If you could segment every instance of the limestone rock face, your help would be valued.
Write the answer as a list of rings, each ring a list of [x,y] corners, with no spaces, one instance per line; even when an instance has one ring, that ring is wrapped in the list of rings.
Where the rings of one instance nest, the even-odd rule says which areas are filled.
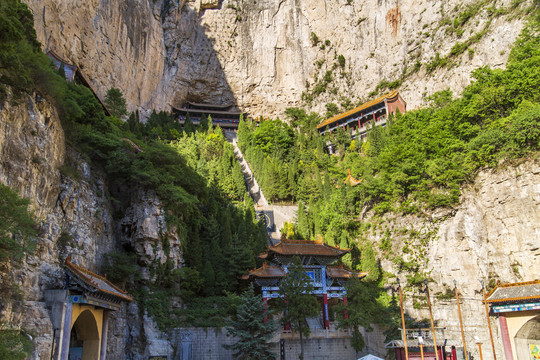
[[[31,207],[37,216],[40,227],[36,253],[25,256],[22,264],[0,263],[0,276],[13,278],[23,291],[25,301],[20,303],[0,303],[0,323],[6,322],[15,327],[19,326],[32,334],[35,351],[32,359],[45,359],[50,357],[53,330],[50,316],[44,298],[44,290],[62,288],[64,279],[63,261],[70,254],[74,263],[99,273],[105,255],[123,246],[133,248],[138,256],[143,277],[149,278],[148,266],[156,261],[162,264],[168,261],[175,267],[181,266],[180,240],[174,228],[167,228],[162,204],[155,194],[141,190],[133,192],[123,218],[119,221],[113,218],[113,206],[110,201],[105,174],[89,165],[82,155],[65,145],[64,132],[55,109],[38,94],[14,99],[10,96],[0,106],[0,182],[8,185],[22,196],[31,200]],[[120,359],[127,353],[143,354],[152,333],[156,339],[161,336],[152,321],[140,313],[135,303],[111,314],[109,329],[108,353],[111,358]],[[164,340],[156,340],[155,346],[160,346]]]
[[[458,95],[471,79],[471,71],[481,66],[503,67],[511,46],[523,27],[523,16],[515,16],[519,8],[491,19],[487,7],[483,8],[461,26],[449,25],[476,0],[384,0],[347,1],[341,0],[323,0],[243,1],[239,0],[155,1],[133,0],[121,2],[46,0],[25,0],[34,12],[38,38],[45,46],[77,64],[101,98],[112,85],[120,88],[126,96],[130,109],[153,110],[167,110],[186,101],[221,103],[233,103],[254,116],[280,116],[288,106],[302,106],[324,113],[326,102],[361,104],[380,82],[398,80],[404,74],[410,74],[399,88],[410,109],[422,106],[424,97],[448,87]],[[427,74],[426,67],[437,55],[445,58],[456,44],[465,42],[480,33],[484,34],[464,52],[450,58],[447,66]],[[302,101],[302,92],[312,93],[318,83],[320,93],[309,105]],[[512,0],[496,2],[497,7],[510,6]],[[327,72],[332,80],[324,83],[323,79]],[[345,61],[340,65],[340,54]]]
[[[83,75],[101,99],[104,99],[107,90],[112,87],[117,87],[125,94],[130,111],[140,107],[152,107],[150,102],[163,72],[164,61],[163,33],[161,28],[160,11],[161,2],[138,0],[119,1],[79,0],[56,0],[52,1],[28,0],[26,2],[33,11],[37,35],[45,50],[52,50],[67,61],[71,62],[79,67]]]
[[[77,153],[65,150],[64,134],[57,114],[53,107],[38,94],[15,99],[9,97],[0,107],[0,182],[8,185],[22,196],[31,200],[31,206],[40,224],[36,253],[26,256],[20,267],[2,263],[0,270],[1,276],[11,276],[23,291],[26,301],[21,304],[2,304],[0,319],[16,326],[21,326],[34,334],[35,358],[48,358],[53,331],[43,297],[43,290],[62,287],[64,277],[61,263],[70,254],[76,263],[96,271],[102,261],[103,254],[109,252],[114,248],[112,218],[108,201],[104,195],[106,189],[100,174],[93,174],[88,165]]]
[[[126,243],[134,249],[138,256],[139,263],[145,267],[156,261],[162,264],[169,260],[175,268],[181,266],[180,247],[180,241],[175,229],[167,229],[166,218],[165,220],[164,206],[154,193],[140,190],[135,192],[132,198],[131,206],[126,210],[124,218],[119,223],[121,237],[124,238],[120,241]]]
[[[439,210],[423,218],[412,216],[387,216],[385,222],[392,233],[392,253],[401,256],[406,261],[416,262],[427,278],[431,279],[429,284],[432,296],[434,318],[439,327],[446,327],[445,335],[461,344],[456,300],[453,296],[454,280],[456,280],[461,299],[461,308],[468,347],[475,357],[479,356],[475,342],[490,343],[480,281],[484,280],[486,286],[494,286],[495,282],[510,283],[540,279],[540,268],[532,265],[540,259],[540,163],[530,160],[518,165],[509,165],[502,169],[481,171],[472,185],[464,189],[461,201],[455,208],[448,210]],[[419,288],[408,284],[404,288],[409,295],[406,301],[406,313],[417,320],[429,318],[424,294],[419,292]],[[407,271],[401,270],[396,262],[381,259],[384,270],[397,274],[406,283]],[[498,356],[503,356],[502,343],[496,343]],[[382,232],[373,235],[372,240],[377,242],[382,240]],[[495,342],[500,342],[500,334],[494,333]],[[412,234],[414,229],[415,236],[399,235],[405,233]],[[494,330],[498,329],[493,318]]]

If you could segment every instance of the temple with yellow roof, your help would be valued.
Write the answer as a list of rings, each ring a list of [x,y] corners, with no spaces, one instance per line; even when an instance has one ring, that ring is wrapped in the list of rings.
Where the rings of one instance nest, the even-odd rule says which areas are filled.
[[[283,238],[278,244],[268,247],[267,252],[259,256],[267,261],[262,267],[255,269],[244,275],[242,279],[253,279],[262,289],[263,300],[266,304],[269,299],[280,297],[279,290],[280,281],[287,275],[288,268],[294,256],[298,256],[307,274],[312,280],[313,290],[312,294],[322,298],[323,309],[322,314],[323,325],[325,329],[329,328],[328,298],[342,299],[345,305],[347,301],[347,292],[344,284],[353,277],[362,278],[368,274],[364,272],[359,273],[344,268],[343,265],[334,265],[341,257],[350,252],[350,249],[343,249],[325,244],[322,238],[314,241],[306,240],[293,240]]]
[[[402,114],[406,112],[406,102],[402,99],[397,90],[365,103],[353,109],[325,120],[318,125],[317,128],[320,134],[332,132],[341,127],[345,128],[347,127],[351,130],[353,138],[359,138],[364,139],[370,126],[385,126],[389,115],[394,113],[399,110]]]

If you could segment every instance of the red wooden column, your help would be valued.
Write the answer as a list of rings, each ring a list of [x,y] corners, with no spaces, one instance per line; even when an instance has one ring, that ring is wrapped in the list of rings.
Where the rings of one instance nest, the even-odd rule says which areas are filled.
[[[284,313],[285,319],[287,319],[287,311],[288,313],[287,307],[288,301],[285,297],[284,302],[286,306]],[[288,320],[284,325],[284,330],[290,330],[290,323]]]
[[[345,308],[344,311],[344,319],[348,319],[349,318],[348,313],[346,309],[347,303],[347,297],[344,297],[343,300],[343,304]]]
[[[513,360],[513,356],[512,351],[510,339],[508,330],[506,317],[505,314],[501,313],[500,315],[499,313],[499,323],[503,345],[506,360]]]
[[[264,309],[264,314],[265,314],[264,318],[264,322],[265,324],[268,320],[267,313],[268,304],[267,301],[267,297],[263,297]]]
[[[323,311],[324,327],[325,329],[329,329],[329,325],[328,308],[328,300],[327,293],[324,293],[323,296]]]

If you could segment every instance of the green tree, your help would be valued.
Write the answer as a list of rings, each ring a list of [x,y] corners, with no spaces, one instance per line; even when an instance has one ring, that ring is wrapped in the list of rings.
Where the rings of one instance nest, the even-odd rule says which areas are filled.
[[[286,315],[283,319],[284,322],[290,322],[291,328],[299,333],[301,349],[300,359],[303,359],[304,354],[303,341],[304,337],[309,336],[310,330],[305,319],[318,315],[319,309],[318,300],[311,294],[314,290],[311,279],[307,274],[301,263],[299,256],[294,256],[288,268],[287,274],[280,283],[280,288],[279,292],[282,297],[283,303],[283,307],[287,309]]]
[[[34,238],[37,234],[37,225],[32,214],[28,209],[29,201],[20,197],[12,190],[7,186],[0,183],[0,263],[8,259],[19,260],[23,254],[31,252],[35,249],[35,242]]]
[[[193,134],[195,131],[195,127],[191,119],[189,114],[187,114],[185,118],[184,125],[184,132],[188,135]]]
[[[225,349],[234,350],[236,359],[245,360],[266,360],[275,359],[275,355],[269,350],[269,343],[276,329],[274,321],[270,317],[266,323],[264,318],[269,316],[262,301],[261,297],[255,293],[253,283],[250,283],[249,287],[241,296],[242,304],[237,308],[236,319],[230,321],[230,325],[227,329],[227,334],[236,338],[236,343],[229,345],[223,345]]]
[[[31,355],[33,348],[32,342],[30,340],[21,330],[8,330],[0,328],[0,354],[3,360],[25,360]]]
[[[310,233],[309,228],[309,224],[308,219],[305,208],[305,205],[303,201],[299,201],[298,203],[297,218],[296,223],[297,221],[297,233],[300,238],[304,239],[308,239]]]
[[[199,124],[197,128],[197,132],[205,133],[208,131],[209,127],[209,121],[211,121],[212,120],[208,118],[211,116],[207,116],[203,114],[201,117],[200,123]],[[210,123],[211,125],[211,122]]]
[[[126,101],[121,91],[118,88],[112,87],[106,92],[105,103],[106,108],[110,111],[112,115],[118,117],[116,118],[120,118],[127,113]]]

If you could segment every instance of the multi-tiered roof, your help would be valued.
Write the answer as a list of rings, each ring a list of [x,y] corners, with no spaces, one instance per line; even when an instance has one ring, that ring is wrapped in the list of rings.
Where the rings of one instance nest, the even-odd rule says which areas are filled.
[[[288,267],[294,256],[298,256],[305,270],[312,279],[317,294],[324,294],[327,290],[336,291],[340,290],[340,295],[344,291],[343,287],[346,281],[354,277],[359,278],[365,277],[368,274],[364,272],[356,272],[344,268],[342,264],[338,265],[330,265],[337,262],[341,257],[350,252],[350,249],[344,249],[326,244],[322,239],[314,240],[300,240],[282,239],[278,244],[268,247],[267,252],[259,256],[268,261],[264,263],[262,267],[252,270],[243,276],[243,279],[252,279],[265,290],[275,293],[279,287],[279,283],[282,278],[286,276]]]

